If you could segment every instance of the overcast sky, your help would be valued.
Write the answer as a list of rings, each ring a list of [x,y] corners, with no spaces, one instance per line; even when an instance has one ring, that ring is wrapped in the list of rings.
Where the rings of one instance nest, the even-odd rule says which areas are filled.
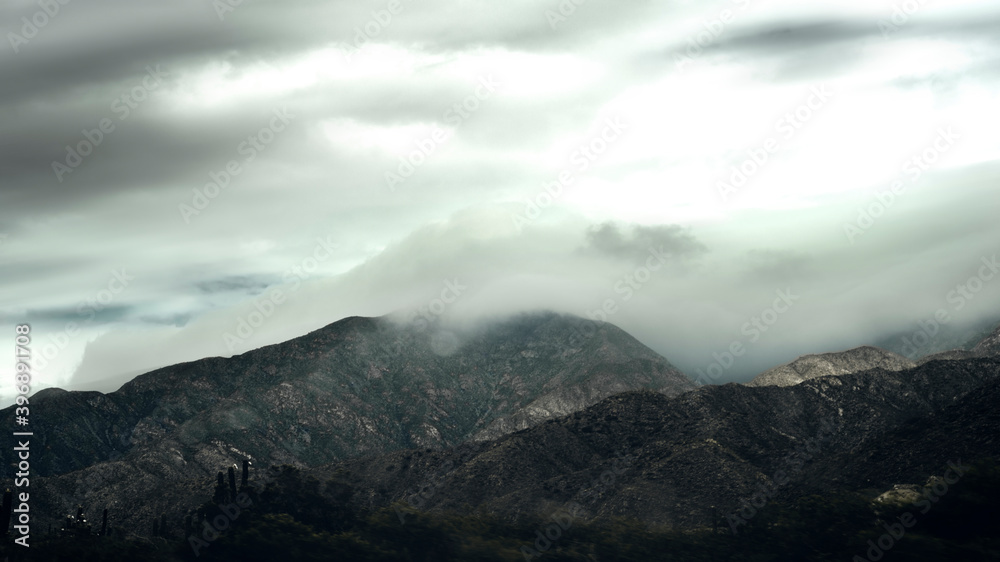
[[[324,2],[246,0],[80,1],[43,8],[31,0],[11,0],[0,8],[5,43],[0,52],[0,322],[11,350],[15,324],[31,323],[36,356],[35,387],[110,388],[147,369],[202,357],[232,354],[291,338],[350,315],[380,315],[427,306],[452,323],[544,308],[583,316],[607,306],[611,320],[695,377],[737,342],[743,351],[717,380],[742,380],[801,354],[844,349],[919,326],[942,310],[955,325],[1000,316],[1000,277],[987,266],[1000,250],[998,211],[1000,7],[991,2],[925,2],[657,1],[483,0]],[[0,363],[2,402],[13,396],[13,357]],[[256,309],[270,314],[255,328],[238,330]]]

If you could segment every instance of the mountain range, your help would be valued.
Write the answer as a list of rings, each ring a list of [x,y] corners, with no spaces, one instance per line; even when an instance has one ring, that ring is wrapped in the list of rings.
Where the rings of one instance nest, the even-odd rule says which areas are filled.
[[[144,530],[161,514],[174,522],[211,497],[216,473],[250,459],[255,475],[299,469],[322,482],[335,482],[328,499],[370,509],[395,505],[433,512],[483,512],[509,519],[550,512],[575,501],[589,518],[627,517],[676,529],[702,528],[745,505],[765,486],[772,501],[815,493],[865,490],[874,497],[898,485],[920,484],[952,460],[1000,456],[1000,420],[993,407],[1000,391],[1000,328],[958,356],[917,362],[874,347],[805,356],[761,374],[748,384],[697,387],[665,359],[613,325],[552,313],[521,315],[457,333],[438,326],[403,325],[386,318],[350,317],[301,337],[230,358],[210,358],[145,373],[110,394],[45,389],[31,398],[33,442],[32,495],[39,522],[57,525],[80,504],[93,511],[109,507],[117,521]],[[8,462],[0,475],[9,482],[16,468]],[[795,474],[785,483],[778,473]]]

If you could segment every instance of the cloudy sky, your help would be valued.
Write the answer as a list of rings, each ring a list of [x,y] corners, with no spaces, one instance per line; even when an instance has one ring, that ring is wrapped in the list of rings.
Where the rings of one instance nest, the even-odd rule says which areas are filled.
[[[585,316],[599,311],[696,378],[737,342],[744,351],[718,380],[742,380],[803,353],[837,350],[916,330],[943,310],[953,326],[1000,318],[1000,278],[991,262],[999,251],[1000,111],[996,110],[1000,64],[1000,7],[991,2],[624,1],[484,0],[269,1],[263,0],[83,1],[49,4],[12,0],[0,7],[5,44],[0,47],[0,324],[11,351],[15,324],[32,324],[36,385],[110,390],[132,375],[175,362],[238,353],[305,333],[349,315],[377,315],[426,308],[454,323],[543,308]],[[13,397],[13,352],[0,366],[2,402]]]

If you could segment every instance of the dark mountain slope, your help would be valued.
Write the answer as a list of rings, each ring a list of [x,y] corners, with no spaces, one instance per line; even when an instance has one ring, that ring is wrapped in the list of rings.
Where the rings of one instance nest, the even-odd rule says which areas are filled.
[[[923,484],[929,475],[940,475],[949,462],[969,463],[984,456],[998,456],[1000,450],[1000,378],[995,378],[931,415],[912,418],[879,437],[866,440],[855,448],[822,458],[803,480],[798,492],[803,493],[828,490],[831,482],[838,482],[860,488],[886,490],[897,484]]]
[[[849,481],[824,467],[823,457],[861,463],[855,452],[872,447],[893,448],[895,442],[888,438],[904,424],[937,415],[970,396],[969,410],[984,408],[986,402],[975,393],[1000,375],[1000,360],[979,359],[964,361],[938,361],[904,372],[877,371],[813,379],[792,387],[751,388],[735,384],[704,388],[671,398],[651,393],[628,393],[612,397],[584,411],[501,438],[466,460],[460,452],[403,453],[340,462],[322,471],[328,476],[340,471],[362,493],[357,500],[377,506],[407,498],[431,509],[467,509],[470,505],[515,518],[520,513],[545,512],[572,500],[583,503],[591,516],[629,515],[645,521],[687,527],[707,524],[713,507],[733,511],[756,492],[760,484],[773,485],[777,471],[804,476],[819,466],[824,489],[856,489],[870,486],[859,467]],[[614,466],[616,450],[635,456],[631,464],[602,495],[586,495],[596,489],[592,481]],[[956,425],[941,431],[966,432],[983,444],[981,456],[1000,455],[1000,443],[981,436],[986,429],[968,430]],[[898,470],[934,471],[941,454],[928,456]],[[810,439],[820,439],[807,462],[797,463],[793,455],[800,454]],[[429,482],[434,493],[421,501],[414,493]],[[433,475],[448,465],[444,479]],[[899,463],[909,460],[900,452]]]
[[[1000,456],[1000,443],[994,440],[990,422],[963,425],[963,419],[991,406],[992,388],[1000,376],[1000,359],[975,359],[960,361],[935,361],[901,373],[881,370],[812,379],[791,387],[709,386],[673,397],[651,392],[631,392],[612,396],[589,408],[492,441],[439,451],[425,447],[347,460],[307,471],[322,482],[335,479],[355,489],[351,502],[368,509],[406,500],[423,510],[486,511],[509,518],[549,512],[577,501],[587,517],[627,516],[680,528],[707,526],[715,514],[736,511],[765,485],[775,491],[775,499],[790,498],[805,490],[820,492],[869,488],[873,491],[909,474],[931,474],[951,451],[940,446],[961,438],[979,446],[979,456]],[[149,523],[162,510],[178,521],[187,509],[211,498],[212,476],[185,467],[183,454],[162,446],[132,451],[119,461],[103,463],[64,476],[38,480],[35,499],[46,513],[65,513],[79,503],[97,508],[113,504],[119,518]],[[872,479],[864,465],[879,455],[896,463],[883,480]],[[907,425],[949,414],[965,407],[956,423],[913,428]],[[928,451],[915,457],[905,451],[920,449],[895,435],[910,432]],[[792,481],[782,485],[778,471],[784,471]],[[232,460],[215,465],[218,471]]]

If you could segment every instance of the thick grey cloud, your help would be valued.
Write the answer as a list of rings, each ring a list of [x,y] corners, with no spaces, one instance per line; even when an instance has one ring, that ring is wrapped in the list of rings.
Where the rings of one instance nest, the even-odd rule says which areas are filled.
[[[585,250],[599,253],[618,259],[645,259],[652,249],[667,256],[671,259],[695,256],[708,249],[683,228],[677,225],[649,226],[635,225],[629,234],[623,235],[621,229],[615,223],[605,223],[587,230]]]
[[[6,314],[0,315],[0,320],[7,324],[15,324],[29,317],[33,322],[60,324],[65,324],[71,322],[80,322],[84,320],[94,321],[98,323],[110,323],[122,320],[133,310],[133,306],[110,305],[97,310],[95,306],[91,306],[82,301],[77,307],[69,308],[31,309],[15,314]]]
[[[768,79],[787,80],[815,80],[830,76],[831,71],[844,72],[891,41],[907,39],[995,43],[989,48],[995,51],[997,38],[995,31],[1000,20],[1000,12],[962,14],[946,18],[932,19],[903,15],[902,19],[891,10],[877,18],[820,18],[810,19],[788,18],[782,21],[769,21],[734,30],[722,25],[717,36],[701,30],[673,43],[667,51],[667,59],[673,61],[680,57],[690,57],[692,53],[755,65]]]
[[[870,18],[856,19],[791,19],[787,21],[769,22],[731,33],[722,33],[720,39],[705,46],[708,51],[755,51],[781,56],[809,56],[815,54],[812,49],[853,48],[871,41],[883,42],[898,33],[907,37],[926,37],[969,40],[980,39],[996,41],[995,29],[998,22],[998,14],[972,14],[958,18],[931,20],[916,18],[901,21],[892,19],[891,12],[887,16],[876,20]]]

